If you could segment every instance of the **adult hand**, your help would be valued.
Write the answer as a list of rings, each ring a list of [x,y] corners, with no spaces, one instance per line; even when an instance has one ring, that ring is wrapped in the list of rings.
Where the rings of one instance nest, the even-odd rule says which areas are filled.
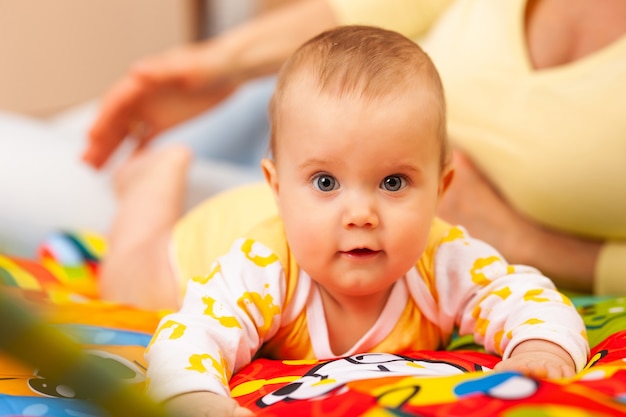
[[[236,88],[235,83],[228,78],[226,63],[219,60],[220,54],[214,42],[209,41],[195,45],[181,47],[140,61],[105,94],[101,105],[101,109],[89,133],[89,141],[82,160],[99,169],[125,139],[130,138],[136,141],[137,149],[141,149],[161,132],[210,108],[224,99]]]
[[[194,45],[178,48],[171,51],[142,61],[133,67],[105,96],[100,114],[91,129],[88,146],[83,156],[85,161],[95,167],[101,167],[124,139],[130,136],[136,140],[139,149],[164,130],[210,108],[232,93],[236,87],[245,81],[278,71],[283,62],[305,41],[324,30],[336,26],[338,22],[331,6],[325,0],[291,1],[271,12],[265,13],[221,35]]]

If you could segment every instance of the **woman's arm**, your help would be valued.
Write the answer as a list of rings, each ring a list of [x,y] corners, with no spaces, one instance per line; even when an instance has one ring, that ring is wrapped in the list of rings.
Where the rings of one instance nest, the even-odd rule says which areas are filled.
[[[180,47],[140,61],[106,93],[103,99],[100,112],[91,129],[87,148],[82,158],[92,166],[99,168],[104,164],[115,150],[127,137],[132,136],[137,142],[138,147],[144,146],[161,132],[214,106],[228,96],[242,83],[253,78],[275,72],[286,58],[302,43],[316,34],[338,23],[327,0],[299,0],[262,15],[216,37],[200,43]]]
[[[521,215],[504,200],[464,154],[455,150],[454,161],[455,177],[441,203],[439,214],[446,221],[464,226],[475,237],[481,239],[495,247],[511,263],[524,264],[536,267],[553,280],[559,288],[588,293],[593,291],[596,265],[603,242],[585,239],[547,228]]]

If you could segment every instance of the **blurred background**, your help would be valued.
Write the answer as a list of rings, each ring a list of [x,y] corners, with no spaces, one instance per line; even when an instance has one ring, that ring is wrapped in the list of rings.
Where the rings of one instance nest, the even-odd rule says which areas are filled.
[[[74,114],[105,91],[137,58],[165,50],[179,44],[205,38],[220,32],[254,15],[271,9],[286,0],[26,0],[0,0],[0,111],[12,112],[47,119]]]
[[[53,233],[60,230],[86,230],[103,235],[107,233],[116,210],[116,198],[110,180],[116,164],[129,154],[132,146],[123,147],[103,171],[95,171],[79,160],[87,142],[86,134],[98,112],[101,98],[128,70],[138,59],[216,35],[252,17],[269,11],[290,0],[0,0],[0,194],[0,253],[32,258],[36,256],[41,244]],[[202,181],[197,190],[191,186],[189,194],[204,198],[237,178],[251,179],[248,172],[235,176],[235,168],[242,171],[238,165],[217,161],[211,165],[210,181]],[[194,171],[189,176],[201,175]]]

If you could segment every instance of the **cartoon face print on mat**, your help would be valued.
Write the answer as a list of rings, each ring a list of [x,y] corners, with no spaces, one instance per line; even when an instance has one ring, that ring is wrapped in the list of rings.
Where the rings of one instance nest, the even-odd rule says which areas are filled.
[[[257,400],[257,406],[266,407],[281,401],[314,399],[320,397],[353,381],[399,376],[433,376],[456,375],[474,371],[481,371],[489,369],[476,364],[473,369],[468,369],[458,364],[445,360],[419,359],[396,354],[378,353],[368,353],[355,355],[323,363],[313,368],[297,380]]]
[[[145,382],[145,369],[132,362],[125,358],[114,353],[101,350],[89,350],[84,352],[97,359],[103,367],[109,370],[119,377],[120,381],[130,384],[139,384]],[[76,392],[71,388],[40,374],[36,370],[34,378],[28,378],[28,386],[33,392],[46,397],[77,399],[82,399],[86,400],[90,399],[88,395],[82,395]]]

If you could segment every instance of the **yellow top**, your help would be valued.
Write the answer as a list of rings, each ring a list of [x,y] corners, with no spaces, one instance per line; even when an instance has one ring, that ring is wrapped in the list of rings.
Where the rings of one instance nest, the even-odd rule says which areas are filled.
[[[528,59],[523,33],[523,17],[526,0],[391,0],[384,2],[373,0],[330,0],[338,16],[345,23],[371,24],[398,30],[414,38],[429,30],[419,41],[433,59],[441,74],[447,94],[449,131],[452,141],[466,151],[516,209],[539,222],[565,232],[607,240],[596,266],[595,294],[626,294],[626,177],[626,164],[622,160],[626,152],[626,124],[624,115],[626,92],[626,37],[598,52],[571,64],[539,71],[533,70]],[[206,272],[215,258],[226,251],[233,240],[259,221],[276,213],[272,197],[264,184],[228,192],[201,205],[183,219],[176,228],[172,245],[173,262],[183,282],[191,276]],[[431,28],[432,23],[442,13],[441,19]]]
[[[523,214],[549,227],[569,233],[606,240],[596,268],[595,293],[626,294],[626,164],[623,159],[626,154],[626,36],[592,55],[569,64],[542,70],[534,70],[529,60],[524,35],[524,14],[527,0],[466,0],[446,1],[424,0],[395,0],[383,2],[371,0],[329,0],[344,24],[370,24],[396,30],[419,41],[439,69],[446,91],[450,137],[454,144],[464,149],[512,205]],[[430,25],[439,12],[443,13],[435,24]],[[430,28],[427,35],[417,39],[423,31]]]

